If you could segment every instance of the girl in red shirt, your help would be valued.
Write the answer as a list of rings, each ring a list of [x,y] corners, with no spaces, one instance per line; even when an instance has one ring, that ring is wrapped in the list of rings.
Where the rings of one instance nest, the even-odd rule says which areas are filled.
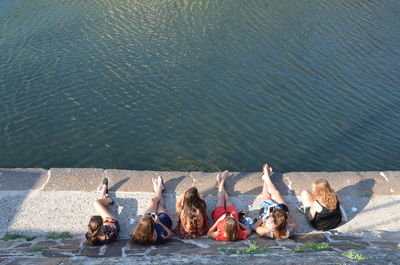
[[[221,176],[220,172],[217,176],[218,194],[218,199],[216,207],[212,213],[212,219],[214,220],[215,224],[211,227],[207,233],[208,237],[216,239],[218,241],[232,241],[243,240],[250,236],[251,232],[249,228],[242,224],[238,220],[238,213],[236,209],[232,204],[230,200],[229,195],[226,193],[224,185],[229,174],[229,171],[225,170]]]

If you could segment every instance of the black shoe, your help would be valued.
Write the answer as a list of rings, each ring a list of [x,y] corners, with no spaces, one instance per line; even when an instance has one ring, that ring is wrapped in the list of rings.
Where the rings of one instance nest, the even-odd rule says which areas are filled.
[[[102,184],[105,185],[106,185],[106,189],[105,192],[108,197],[108,178],[106,177],[104,178],[103,179]]]

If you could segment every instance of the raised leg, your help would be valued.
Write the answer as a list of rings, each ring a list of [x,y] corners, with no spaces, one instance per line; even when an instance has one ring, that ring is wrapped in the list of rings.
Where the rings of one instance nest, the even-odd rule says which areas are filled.
[[[106,207],[112,203],[112,200],[108,198],[106,199],[99,199],[94,202],[94,206],[97,213],[99,215],[104,219],[108,217],[115,219],[115,217],[108,211]]]
[[[217,176],[218,186],[217,203],[216,207],[220,206],[225,207],[225,188],[224,190],[225,181],[219,173]]]
[[[270,194],[271,199],[275,201],[280,204],[286,204],[286,203],[279,191],[277,190],[275,186],[271,180],[270,176],[272,173],[272,168],[270,167],[266,164],[263,168],[263,175],[262,177],[264,181],[263,190],[263,198],[264,196],[264,188],[266,188],[266,189]],[[268,197],[267,192],[265,192],[265,196]]]
[[[164,200],[162,196],[162,192],[164,189],[163,182],[161,177],[158,177],[158,186],[159,198],[157,212],[164,213],[166,213],[166,210],[164,206]]]
[[[144,213],[150,213],[157,212],[158,210],[158,205],[161,198],[162,200],[162,191],[160,187],[160,185],[154,185],[154,192],[148,203],[147,207]],[[153,183],[155,183],[157,181],[153,179]],[[158,184],[158,181],[157,182]]]
[[[308,191],[307,190],[303,190],[301,193],[301,201],[304,207],[311,207],[314,201],[315,200],[313,195]]]

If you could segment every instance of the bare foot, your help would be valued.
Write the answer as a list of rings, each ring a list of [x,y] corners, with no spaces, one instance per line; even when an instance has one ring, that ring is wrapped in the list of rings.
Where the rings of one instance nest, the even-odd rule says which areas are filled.
[[[219,185],[221,180],[221,173],[218,173],[216,177],[216,183],[215,187],[217,191],[219,189]]]
[[[161,191],[164,191],[165,189],[163,178],[160,176],[158,176],[157,181],[158,179],[158,183],[161,189]]]
[[[227,170],[226,170],[222,173],[221,180],[226,180],[226,179],[229,175],[229,171]]]
[[[220,178],[222,182],[224,182],[225,185],[225,182],[229,175],[229,171],[227,170],[225,170],[222,174]]]
[[[268,164],[264,164],[263,167],[263,173],[261,177],[264,180],[268,180],[270,177],[272,173],[272,166],[271,168]]]
[[[156,192],[158,189],[158,182],[157,178],[153,178],[153,176],[151,179],[153,187],[153,191]]]

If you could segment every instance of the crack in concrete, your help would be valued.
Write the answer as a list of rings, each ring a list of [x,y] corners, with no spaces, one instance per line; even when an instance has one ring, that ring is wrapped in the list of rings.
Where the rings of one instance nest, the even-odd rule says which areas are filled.
[[[44,187],[48,184],[51,177],[51,173],[50,170],[47,170],[47,175],[48,175],[46,180],[44,184],[40,187],[39,191],[43,191]]]

